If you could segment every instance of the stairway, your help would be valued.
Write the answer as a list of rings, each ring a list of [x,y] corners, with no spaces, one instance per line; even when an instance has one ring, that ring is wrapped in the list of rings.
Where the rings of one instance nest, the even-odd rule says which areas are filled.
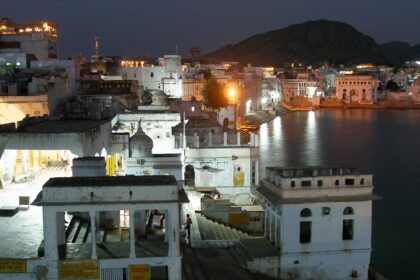
[[[229,252],[235,260],[239,265],[245,268],[247,267],[247,263],[253,260],[252,256],[249,254],[245,248],[241,243],[242,242],[239,242],[235,244],[235,245],[228,248]]]
[[[82,220],[82,219],[77,217],[73,217],[69,225],[66,230],[66,235],[67,243],[85,243],[89,241],[90,241],[90,222]]]
[[[198,213],[196,215],[197,221],[201,236],[202,240],[231,240],[246,239],[250,239],[254,237],[240,230],[218,222],[209,219],[205,217]]]

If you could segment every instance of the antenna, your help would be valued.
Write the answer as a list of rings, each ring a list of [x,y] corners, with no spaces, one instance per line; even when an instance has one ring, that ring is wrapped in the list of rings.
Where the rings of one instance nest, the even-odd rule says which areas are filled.
[[[95,43],[95,53],[97,57],[99,54],[99,37],[94,37]]]
[[[178,55],[178,45],[176,43],[176,55]]]

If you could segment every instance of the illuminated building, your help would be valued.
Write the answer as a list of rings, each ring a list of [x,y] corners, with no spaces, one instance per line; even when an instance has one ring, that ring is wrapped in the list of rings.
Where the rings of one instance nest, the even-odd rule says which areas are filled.
[[[178,55],[165,55],[164,58],[159,58],[159,65],[145,65],[143,61],[129,61],[125,60],[121,62],[122,74],[123,79],[136,80],[143,86],[145,90],[162,90],[169,96],[177,98],[182,98],[182,78],[181,57]]]
[[[9,19],[4,18],[0,20],[0,53],[26,53],[35,55],[38,60],[56,59],[58,56],[57,52],[58,28],[57,24],[51,22],[45,21],[33,23],[27,23],[19,24],[15,23]]]
[[[353,103],[355,102],[367,104],[371,104],[375,101],[376,91],[378,85],[378,81],[373,77],[369,75],[338,75],[335,83],[337,98],[347,104]]]
[[[360,173],[352,168],[342,167],[316,167],[290,168],[268,167],[261,185],[257,188],[262,204],[266,211],[265,218],[265,237],[277,247],[280,251],[279,259],[259,266],[260,271],[265,267],[265,273],[272,277],[284,279],[368,279],[368,272],[371,250],[372,214],[372,200],[376,198],[373,193],[373,178],[371,174]]]

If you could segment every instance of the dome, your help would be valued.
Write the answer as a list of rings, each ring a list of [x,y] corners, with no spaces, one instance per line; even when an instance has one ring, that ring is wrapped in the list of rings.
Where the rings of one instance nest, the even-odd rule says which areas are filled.
[[[153,141],[150,137],[146,135],[139,124],[137,132],[130,139],[130,157],[135,158],[151,157],[152,155]]]

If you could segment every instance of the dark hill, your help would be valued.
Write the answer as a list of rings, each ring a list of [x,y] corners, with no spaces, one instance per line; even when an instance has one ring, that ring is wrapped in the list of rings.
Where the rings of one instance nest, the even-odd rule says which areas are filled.
[[[255,65],[278,65],[289,62],[303,62],[307,64],[317,64],[327,62],[338,64],[375,63],[387,63],[388,61],[381,49],[372,38],[361,33],[351,26],[345,23],[321,20],[292,25],[288,27],[253,36],[234,45],[228,45],[204,56],[209,59],[219,60],[238,61]]]
[[[380,46],[383,52],[389,59],[389,61],[395,65],[402,65],[404,62],[414,60],[420,60],[420,44],[412,46],[405,42],[393,41],[394,42],[385,43]]]

